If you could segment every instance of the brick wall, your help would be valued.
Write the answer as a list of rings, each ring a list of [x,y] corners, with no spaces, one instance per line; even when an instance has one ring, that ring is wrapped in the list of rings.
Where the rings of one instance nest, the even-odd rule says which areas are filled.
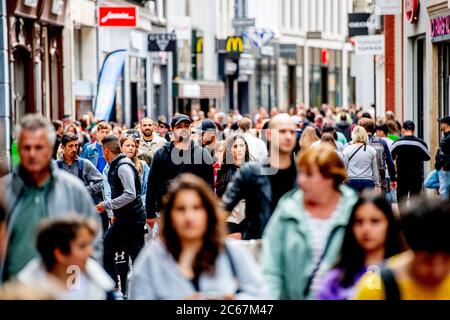
[[[395,37],[395,16],[385,16],[384,24],[385,42],[385,101],[386,111],[391,111],[395,112],[395,104],[396,100],[395,91],[395,52],[396,48],[395,45],[396,44]]]

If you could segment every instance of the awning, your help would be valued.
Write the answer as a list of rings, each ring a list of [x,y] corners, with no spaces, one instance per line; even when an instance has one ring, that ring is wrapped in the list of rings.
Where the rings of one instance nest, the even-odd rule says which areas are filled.
[[[173,96],[180,98],[208,99],[225,99],[225,86],[224,82],[220,81],[192,81],[178,80],[173,82]]]

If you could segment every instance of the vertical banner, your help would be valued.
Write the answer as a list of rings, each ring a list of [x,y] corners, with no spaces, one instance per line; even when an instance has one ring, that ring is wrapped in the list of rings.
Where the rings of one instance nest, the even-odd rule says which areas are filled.
[[[103,63],[99,76],[98,83],[98,87],[94,111],[94,116],[99,119],[107,121],[109,120],[114,102],[116,85],[120,80],[121,73],[122,74],[126,56],[126,50],[122,49],[120,50],[114,51],[108,54]]]

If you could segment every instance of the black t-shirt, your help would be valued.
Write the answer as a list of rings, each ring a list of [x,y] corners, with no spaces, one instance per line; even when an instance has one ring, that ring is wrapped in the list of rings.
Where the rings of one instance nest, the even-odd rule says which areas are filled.
[[[277,173],[274,175],[269,176],[270,181],[272,189],[272,211],[275,209],[281,197],[288,192],[293,189],[296,185],[296,180],[297,172],[294,159],[291,159],[291,166],[286,169],[279,169]]]

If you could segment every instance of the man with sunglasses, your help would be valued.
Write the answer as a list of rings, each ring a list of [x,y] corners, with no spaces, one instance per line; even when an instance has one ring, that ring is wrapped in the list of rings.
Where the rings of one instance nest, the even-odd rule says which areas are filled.
[[[174,117],[171,122],[172,131],[174,140],[160,148],[154,156],[151,168],[149,175],[146,199],[147,223],[153,228],[156,218],[162,207],[162,198],[166,193],[171,181],[179,175],[183,173],[191,173],[203,178],[213,189],[214,183],[214,177],[213,160],[208,151],[192,141],[190,137],[191,135],[190,125],[193,121],[186,115],[182,114]]]

